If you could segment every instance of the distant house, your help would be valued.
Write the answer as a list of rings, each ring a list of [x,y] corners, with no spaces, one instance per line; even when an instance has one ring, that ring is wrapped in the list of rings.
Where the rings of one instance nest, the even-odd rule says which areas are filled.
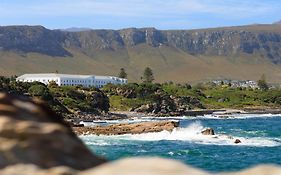
[[[86,75],[81,75],[63,74],[51,73],[47,73],[45,74],[25,74],[20,76],[16,79],[17,81],[28,82],[39,82],[43,83],[47,85],[52,81],[56,82],[59,86],[76,86],[80,85],[84,87],[95,87],[100,88],[107,84],[111,83],[112,84],[127,84],[127,79],[120,78],[112,76],[106,76]]]
[[[226,84],[231,84],[231,87],[240,87],[244,88],[242,87],[249,88],[258,88],[257,82],[252,80],[213,80],[212,82],[216,84],[216,85],[220,85],[221,83]]]

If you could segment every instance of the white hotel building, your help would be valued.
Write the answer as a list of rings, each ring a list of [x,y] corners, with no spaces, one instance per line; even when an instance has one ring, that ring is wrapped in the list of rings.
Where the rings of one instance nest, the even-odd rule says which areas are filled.
[[[112,84],[127,84],[127,79],[120,78],[112,76],[106,76],[86,75],[80,75],[62,74],[52,73],[49,73],[45,74],[25,74],[20,76],[16,79],[17,81],[28,82],[35,82],[35,81],[43,83],[47,85],[52,81],[56,82],[59,86],[76,86],[80,85],[84,87],[95,87],[100,88],[107,84],[111,83]]]

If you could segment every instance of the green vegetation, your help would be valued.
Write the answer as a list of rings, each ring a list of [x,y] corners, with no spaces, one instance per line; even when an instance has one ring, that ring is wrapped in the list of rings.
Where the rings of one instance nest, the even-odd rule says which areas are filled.
[[[39,82],[27,83],[29,82],[18,82],[13,79],[2,77],[0,77],[0,91],[4,91],[12,94],[29,96],[31,97],[40,99],[46,102],[53,110],[62,115],[66,116],[69,114],[80,112],[89,112],[97,114],[104,112],[108,112],[109,108],[109,100],[107,96],[103,92],[98,89],[94,88],[85,88],[78,86],[74,87],[66,86],[58,86],[55,82],[51,82],[48,86]]]
[[[50,93],[48,88],[44,85],[40,84],[34,84],[36,85],[32,85],[28,90],[28,92],[31,96],[38,97],[39,97],[44,100],[47,101],[52,99],[52,97]]]
[[[265,75],[263,74],[260,79],[259,81],[258,79],[258,85],[260,89],[265,91],[269,89],[268,85],[266,81]]]
[[[111,109],[114,110],[127,111],[133,108],[139,107],[140,106],[144,104],[146,104],[150,102],[150,100],[148,100],[137,98],[126,98],[121,96],[115,95],[109,97],[110,101]]]
[[[96,88],[86,88],[79,86],[74,87],[70,86],[49,86],[49,89],[54,98],[55,98],[59,101],[72,112],[90,112],[98,114],[101,112],[108,112],[109,108],[109,100],[105,94],[98,89]]]
[[[228,85],[216,85],[212,83],[201,83],[196,85],[192,87],[188,84],[181,84],[165,83],[161,84],[143,83],[140,84],[132,83],[125,85],[108,85],[103,88],[104,92],[109,95],[110,100],[111,108],[115,110],[126,110],[138,107],[145,104],[154,103],[162,99],[159,97],[164,95],[176,97],[189,97],[197,99],[201,102],[204,107],[209,108],[239,108],[239,109],[247,107],[281,107],[281,89],[269,89],[265,92],[263,89],[241,88],[234,88]]]
[[[101,89],[93,88],[86,88],[79,86],[74,87],[70,86],[58,86],[55,82],[51,82],[48,86],[38,82],[29,83],[27,82],[16,82],[15,79],[0,77],[0,90],[5,91],[11,94],[22,95],[38,98],[45,101],[55,111],[65,116],[69,114],[83,112],[99,114],[113,110],[119,110],[123,111],[141,109],[145,109],[151,111],[155,111],[163,113],[176,112],[192,109],[200,109],[207,108],[211,109],[222,108],[237,108],[239,109],[249,107],[264,107],[281,108],[281,88],[258,89],[246,88],[234,88],[227,84],[217,85],[213,83],[202,83],[192,86],[188,84],[175,84],[171,82],[162,84],[156,83],[132,83],[121,85],[108,84]]]

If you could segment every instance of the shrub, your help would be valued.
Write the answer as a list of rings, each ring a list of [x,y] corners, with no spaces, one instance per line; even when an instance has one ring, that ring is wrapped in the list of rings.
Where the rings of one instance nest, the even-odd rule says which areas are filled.
[[[52,99],[51,93],[50,95],[48,88],[44,85],[40,84],[36,84],[34,85],[33,85],[28,89],[28,93],[32,96],[38,97],[44,100],[48,100],[47,101]]]

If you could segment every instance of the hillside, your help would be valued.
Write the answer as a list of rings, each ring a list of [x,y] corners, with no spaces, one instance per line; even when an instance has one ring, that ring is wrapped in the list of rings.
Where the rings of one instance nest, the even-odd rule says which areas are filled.
[[[95,30],[75,32],[70,32],[58,30],[50,30],[40,26],[14,26],[0,27],[0,71],[2,75],[10,75],[34,72],[50,72],[96,74],[104,74],[117,75],[121,66],[127,70],[130,81],[138,81],[145,67],[148,66],[152,68],[157,81],[195,82],[205,80],[220,78],[245,79],[258,79],[264,72],[270,82],[281,83],[281,25],[253,25],[248,26],[219,28],[211,29],[187,30],[157,30],[153,28],[144,28],[138,29],[134,28],[118,30]]]

